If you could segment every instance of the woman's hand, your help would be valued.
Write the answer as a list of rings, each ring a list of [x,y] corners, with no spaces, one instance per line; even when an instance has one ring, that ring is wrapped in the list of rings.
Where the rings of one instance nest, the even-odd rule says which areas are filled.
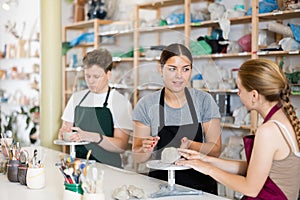
[[[81,141],[90,142],[98,142],[100,138],[100,137],[99,133],[90,132],[86,131],[83,130],[78,127],[72,127],[72,130],[75,131],[74,134],[73,133],[70,137],[70,140],[73,142],[83,142]]]
[[[160,138],[159,136],[154,137],[150,136],[147,137],[142,140],[142,150],[145,152],[152,152],[155,147],[157,144]]]
[[[72,132],[72,128],[71,130],[72,126],[72,123],[68,122],[66,122],[64,121],[60,129],[59,128],[58,139],[62,140],[63,138],[63,133],[66,132]]]
[[[209,157],[208,156],[197,151],[192,150],[188,149],[184,149],[180,148],[178,150],[182,157],[183,156],[185,159],[190,160],[195,159],[199,159],[205,161],[207,160],[205,159]]]
[[[186,137],[184,137],[181,139],[181,143],[180,148],[183,149],[189,149],[189,148],[191,144],[193,142]]]
[[[181,159],[174,164],[184,166],[190,167],[204,174],[208,174],[209,170],[210,170],[211,166],[210,164],[206,162],[208,157],[208,156],[196,151],[187,149],[178,149],[179,153],[186,159]]]
[[[212,166],[210,164],[203,161],[199,159],[196,159],[186,160],[181,159],[175,162],[176,166],[177,165],[189,167],[193,168],[195,170],[207,175],[209,175],[209,173],[211,169]]]

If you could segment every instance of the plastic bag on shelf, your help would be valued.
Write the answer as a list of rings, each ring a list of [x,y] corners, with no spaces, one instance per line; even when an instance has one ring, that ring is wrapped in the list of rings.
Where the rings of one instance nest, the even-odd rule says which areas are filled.
[[[84,33],[82,34],[78,37],[70,41],[70,45],[73,47],[81,43],[89,43],[94,42],[94,32],[89,32],[91,33]]]
[[[266,13],[271,12],[275,10],[279,9],[277,2],[277,0],[264,0],[260,2],[259,3],[259,11],[260,15],[262,13]],[[246,15],[252,15],[252,8],[249,8]]]
[[[200,40],[202,41],[191,42],[190,46],[192,54],[195,55],[205,55],[210,54],[212,53],[212,49],[210,45],[204,40]]]
[[[241,47],[244,52],[251,52],[251,34],[247,34],[243,36],[238,40],[238,43]]]
[[[209,3],[208,10],[210,13],[210,19],[212,20],[216,20],[221,18],[225,12],[226,10],[225,6],[219,3],[211,3],[210,5]]]
[[[289,23],[289,25],[296,41],[299,42],[300,42],[300,25]]]
[[[284,51],[291,51],[300,50],[300,43],[298,42],[294,39],[290,37],[288,37],[281,39],[279,42],[279,44]]]
[[[170,14],[170,15],[166,17],[167,24],[169,25],[184,24],[185,22],[185,17],[183,9],[178,9],[174,11]]]

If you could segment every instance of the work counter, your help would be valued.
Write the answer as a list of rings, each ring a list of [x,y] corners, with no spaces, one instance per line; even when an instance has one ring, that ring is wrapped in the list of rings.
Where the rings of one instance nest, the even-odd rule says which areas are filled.
[[[28,152],[33,152],[37,148],[41,153],[41,151],[46,155],[45,159],[46,183],[45,187],[41,189],[30,189],[23,185],[17,182],[9,182],[7,175],[0,174],[0,200],[13,200],[17,199],[26,200],[34,200],[38,199],[49,200],[61,200],[63,196],[64,188],[64,179],[58,168],[55,164],[60,162],[60,155],[65,155],[61,152],[42,147],[27,147]],[[142,175],[134,172],[116,168],[106,165],[100,163],[96,163],[97,167],[104,171],[104,191],[106,200],[111,199],[112,194],[115,189],[125,185],[127,186],[132,185],[143,189],[148,200],[150,195],[158,191],[161,184],[165,184],[167,183],[144,175]],[[210,194],[204,192],[204,194],[196,195],[172,196],[154,199],[170,199],[199,200],[201,199],[210,200],[227,199]]]

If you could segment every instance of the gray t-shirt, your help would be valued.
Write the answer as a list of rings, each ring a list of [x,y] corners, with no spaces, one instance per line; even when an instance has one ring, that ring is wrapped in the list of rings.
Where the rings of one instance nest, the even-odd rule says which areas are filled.
[[[151,128],[152,133],[150,134],[155,137],[158,133],[159,119],[159,102],[161,90],[155,92],[145,96],[140,99],[134,108],[132,115],[132,118],[134,121],[138,121]],[[194,105],[199,123],[206,122],[211,120],[215,118],[220,118],[220,115],[218,106],[210,94],[190,87],[189,91],[191,95]],[[165,126],[178,126],[187,124],[191,124],[193,122],[188,105],[187,103],[180,108],[173,108],[165,104]]]

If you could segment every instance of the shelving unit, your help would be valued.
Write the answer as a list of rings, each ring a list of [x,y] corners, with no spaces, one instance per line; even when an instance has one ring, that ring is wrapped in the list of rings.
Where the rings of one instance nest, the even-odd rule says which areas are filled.
[[[159,33],[170,31],[183,31],[183,37],[185,38],[184,43],[186,46],[190,46],[190,40],[186,38],[190,38],[192,30],[202,28],[208,28],[209,33],[213,27],[218,27],[218,20],[213,20],[205,21],[197,23],[190,23],[191,19],[190,15],[191,11],[191,3],[200,2],[207,2],[209,3],[214,1],[207,1],[179,0],[175,0],[171,1],[164,1],[139,5],[136,6],[135,15],[135,25],[134,38],[135,50],[139,49],[140,45],[140,38],[141,34],[154,32],[159,34],[153,40],[155,44],[160,45],[161,43],[161,39]],[[161,13],[161,9],[169,6],[173,6],[176,5],[184,5],[185,23],[176,25],[170,25],[155,27],[139,28],[140,20],[140,10],[152,10],[156,11],[157,18],[160,18]],[[139,98],[139,67],[141,62],[154,61],[158,61],[159,58],[148,59],[140,57],[138,51],[135,51],[134,58],[135,79],[134,82],[135,83],[134,88],[138,88],[137,89],[134,94],[134,103],[135,105]],[[249,58],[253,55],[249,52],[240,52],[242,53],[228,54],[220,54],[204,55],[194,56],[194,60],[201,59],[213,59],[234,58],[241,57],[245,58],[249,57]],[[247,23],[251,23],[251,16],[242,16],[244,17],[234,18],[230,19],[231,25],[234,25]],[[224,127],[237,128],[249,129],[252,127],[248,126],[239,127],[232,125],[228,124],[224,124],[223,128]],[[221,93],[225,91],[214,91],[214,93],[217,92]]]
[[[81,50],[81,55],[84,56],[88,49],[94,49],[98,48],[102,45],[101,42],[101,37],[112,37],[118,35],[132,34],[133,32],[132,30],[128,29],[116,31],[116,30],[101,32],[100,28],[106,25],[117,24],[124,24],[129,22],[123,21],[117,21],[107,20],[94,19],[90,20],[84,21],[74,23],[70,25],[65,26],[63,29],[63,36],[62,38],[65,43],[70,39],[69,34],[73,34],[75,33],[78,37],[80,34],[87,33],[93,31],[94,35],[94,41],[87,43],[81,43],[72,48]],[[63,68],[62,66],[63,72],[63,78],[62,76],[63,84],[63,110],[66,105],[68,100],[74,91],[74,79],[78,78],[78,76],[82,76],[83,71],[81,67],[73,68],[69,67],[67,61],[67,53],[63,58]],[[133,58],[113,57],[113,62],[117,64],[121,62],[133,62]],[[116,87],[122,88],[122,86],[116,85]]]
[[[22,100],[18,99],[12,99],[15,92],[20,92],[25,96],[30,95],[27,90],[33,90],[39,92],[39,82],[40,77],[39,73],[40,61],[39,57],[26,57],[22,58],[8,58],[0,59],[0,69],[2,74],[0,78],[0,89],[5,90],[11,95],[9,101],[13,100],[12,104],[18,104],[21,106],[25,105],[21,103],[20,104],[17,102]],[[39,102],[34,102],[37,103]]]
[[[141,34],[150,33],[157,33],[157,37],[152,39],[154,44],[160,45],[161,43],[160,33],[168,31],[183,31],[184,43],[188,47],[190,42],[187,38],[190,38],[192,29],[207,28],[210,33],[213,27],[219,27],[218,20],[210,20],[197,23],[191,23],[190,12],[191,14],[191,3],[200,2],[214,2],[212,1],[177,0],[167,0],[158,2],[142,4],[136,6],[135,13],[134,45],[135,52],[134,53],[134,74],[135,72],[134,88],[137,88],[134,93],[134,104],[139,100],[139,67],[141,62],[154,61],[158,61],[158,58],[149,59],[140,57],[139,51]],[[260,51],[258,46],[259,24],[260,22],[264,22],[272,20],[281,20],[295,18],[300,18],[300,10],[290,10],[259,14],[258,11],[258,0],[254,0],[251,5],[252,9],[252,16],[244,16],[236,18],[231,18],[230,21],[231,26],[233,25],[250,24],[252,27],[252,52],[246,52],[222,54],[215,54],[194,56],[194,60],[201,59],[234,59],[239,58],[248,59],[252,58],[253,59],[263,56],[273,56],[277,57],[284,56],[299,56],[300,52],[299,51]],[[167,7],[175,5],[184,5],[185,23],[176,25],[170,25],[155,27],[139,28],[140,20],[140,10],[155,10],[157,19],[161,17],[161,9]],[[228,128],[250,129],[252,133],[255,131],[258,124],[258,116],[257,112],[253,111],[251,113],[251,121],[250,126],[237,127],[229,124],[224,124],[223,127]],[[218,91],[221,93],[224,91]]]
[[[12,124],[11,129],[7,127],[7,131],[12,131],[15,140],[19,141],[22,146],[27,146],[32,145],[31,137],[30,132],[34,127],[36,131],[35,136],[39,136],[39,130],[37,127],[39,126],[39,122],[35,121],[31,118],[26,119],[25,113],[29,116],[30,109],[36,106],[39,106],[40,100],[39,101],[40,77],[39,71],[40,63],[40,59],[37,57],[27,57],[19,58],[14,57],[8,58],[0,59],[0,69],[6,72],[6,76],[2,76],[0,79],[0,90],[5,92],[5,96],[1,96],[0,101],[0,113],[2,119],[12,119]],[[5,121],[2,121],[1,126],[6,126]],[[13,72],[13,68],[18,70]],[[4,130],[2,129],[3,134],[5,132]]]
[[[88,48],[98,48],[100,45],[100,36],[112,36],[128,34],[133,35],[134,53],[133,58],[126,58],[114,57],[113,59],[115,63],[129,62],[133,64],[134,86],[121,84],[113,84],[116,88],[131,90],[133,95],[133,105],[135,105],[140,97],[140,92],[147,90],[152,91],[160,89],[160,87],[155,87],[140,85],[140,67],[141,63],[147,63],[156,62],[160,59],[156,57],[151,58],[147,57],[141,57],[139,49],[140,49],[140,41],[143,33],[144,34],[152,33],[158,35],[150,39],[153,40],[153,45],[162,45],[160,34],[170,31],[181,31],[184,38],[184,44],[189,47],[190,41],[191,31],[204,28],[208,29],[208,33],[210,33],[214,27],[219,27],[218,20],[210,20],[197,23],[191,23],[191,3],[205,2],[212,3],[212,0],[165,0],[163,1],[136,5],[135,14],[134,28],[118,31],[113,30],[103,32],[99,31],[99,27],[113,23],[124,23],[107,20],[102,20],[96,19],[75,23],[64,27],[63,41],[67,41],[67,34],[70,32],[84,33],[91,29],[94,31],[94,42],[85,44],[81,44],[75,47],[82,49],[82,54],[85,54]],[[258,14],[258,0],[251,2],[252,12],[252,16],[244,16],[230,19],[231,26],[247,24],[251,25],[252,29],[252,52],[229,53],[225,54],[220,53],[208,55],[200,55],[194,56],[194,60],[209,59],[215,60],[228,59],[246,59],[263,57],[299,56],[300,52],[299,51],[260,51],[258,44],[258,27],[260,22],[272,21],[277,20],[282,20],[300,17],[300,10],[291,10],[274,12],[270,13]],[[185,24],[160,26],[154,27],[140,27],[140,10],[152,10],[156,12],[156,19],[160,18],[162,13],[161,9],[178,5],[183,5],[185,13]],[[68,74],[75,74],[81,71],[67,67],[67,63],[66,56],[64,56],[63,63],[63,92],[63,105],[65,106],[69,97],[73,92],[66,84],[71,81],[67,80]],[[226,123],[223,127],[249,129],[253,132],[256,130],[258,118],[257,113],[252,110],[251,117],[251,125],[249,126],[237,127]],[[222,93],[223,91],[216,91]]]

